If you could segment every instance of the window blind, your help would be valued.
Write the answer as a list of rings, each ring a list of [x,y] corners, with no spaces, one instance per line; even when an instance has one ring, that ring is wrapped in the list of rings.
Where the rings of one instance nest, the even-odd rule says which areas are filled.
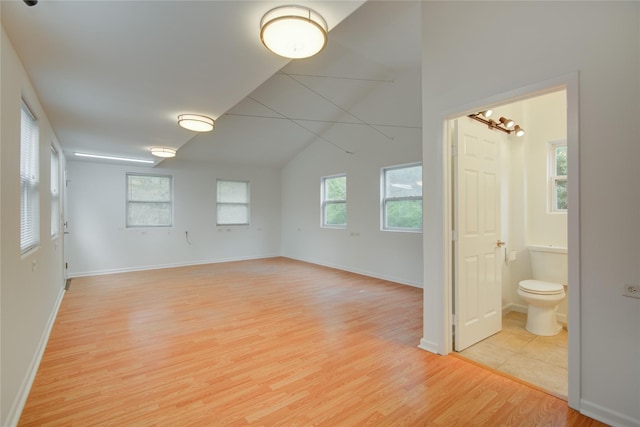
[[[217,180],[217,225],[249,225],[249,182],[243,181]]]
[[[57,151],[53,145],[51,145],[51,183],[50,187],[51,191],[51,236],[54,237],[59,234],[60,222],[60,193],[59,189],[60,181],[60,169],[59,156]]]
[[[172,176],[167,176],[147,175],[127,174],[127,227],[141,227],[172,226]]]
[[[21,128],[20,151],[20,241],[21,253],[24,253],[39,245],[39,133],[37,120],[26,105],[22,102],[21,109]]]

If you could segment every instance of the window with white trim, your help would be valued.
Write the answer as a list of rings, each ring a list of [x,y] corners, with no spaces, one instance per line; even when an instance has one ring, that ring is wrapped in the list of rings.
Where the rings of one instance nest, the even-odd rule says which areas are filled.
[[[393,231],[411,231],[418,232],[422,230],[422,164],[411,164],[383,168],[381,175],[381,207],[382,229]]]
[[[250,216],[249,203],[249,181],[217,180],[217,216],[216,225],[248,225]]]
[[[51,168],[50,172],[51,178],[50,182],[51,200],[51,236],[55,237],[59,234],[60,228],[60,193],[59,189],[60,185],[60,162],[59,155],[54,145],[51,145]]]
[[[551,212],[567,212],[568,203],[567,194],[567,145],[565,140],[560,141],[554,141],[549,143],[549,186],[549,203]]]
[[[129,173],[126,175],[127,187],[127,208],[126,227],[167,227],[172,226],[172,176],[137,174]]]
[[[345,228],[347,224],[347,178],[345,174],[332,176],[323,177],[321,181],[321,193],[322,227]]]
[[[39,206],[39,130],[37,120],[24,101],[21,106],[20,163],[20,248],[22,255],[39,245],[39,223],[40,219]]]

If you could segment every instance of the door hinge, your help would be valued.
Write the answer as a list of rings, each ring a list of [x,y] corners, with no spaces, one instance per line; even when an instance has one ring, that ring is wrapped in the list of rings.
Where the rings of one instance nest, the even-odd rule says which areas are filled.
[[[458,148],[457,144],[453,144],[451,147],[451,155],[455,157],[458,153]]]
[[[453,241],[457,241],[458,235],[457,231],[456,230],[452,230],[451,239]]]

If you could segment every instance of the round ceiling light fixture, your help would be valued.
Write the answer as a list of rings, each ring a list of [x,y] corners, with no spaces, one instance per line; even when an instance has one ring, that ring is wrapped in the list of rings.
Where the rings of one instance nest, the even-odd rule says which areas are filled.
[[[170,158],[175,157],[176,153],[176,150],[172,148],[166,147],[152,147],[150,150],[152,155],[163,158]]]
[[[213,130],[215,126],[214,120],[206,116],[193,114],[183,114],[178,116],[178,124],[182,127],[189,130],[199,132],[208,132]]]
[[[267,12],[261,20],[260,25],[261,29],[260,36],[262,43],[270,50],[280,56],[293,59],[298,59],[310,57],[318,53],[326,46],[328,29],[327,24],[323,17],[313,10],[303,6],[288,5],[274,8]]]

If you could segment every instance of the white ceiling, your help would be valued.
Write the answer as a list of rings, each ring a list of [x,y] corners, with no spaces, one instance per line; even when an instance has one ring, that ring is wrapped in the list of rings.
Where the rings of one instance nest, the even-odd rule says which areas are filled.
[[[60,143],[68,157],[75,152],[153,159],[148,150],[152,146],[176,147],[180,159],[273,167],[281,166],[317,139],[343,152],[357,153],[367,148],[366,141],[377,138],[395,145],[420,133],[420,1],[298,1],[323,15],[331,29],[327,48],[313,58],[289,62],[267,51],[259,40],[259,20],[266,11],[285,2],[265,1],[70,1],[41,0],[35,7],[28,7],[21,1],[0,1],[2,23],[28,73]],[[197,134],[178,127],[175,120],[180,113],[201,113],[216,119],[216,129],[209,133]]]

